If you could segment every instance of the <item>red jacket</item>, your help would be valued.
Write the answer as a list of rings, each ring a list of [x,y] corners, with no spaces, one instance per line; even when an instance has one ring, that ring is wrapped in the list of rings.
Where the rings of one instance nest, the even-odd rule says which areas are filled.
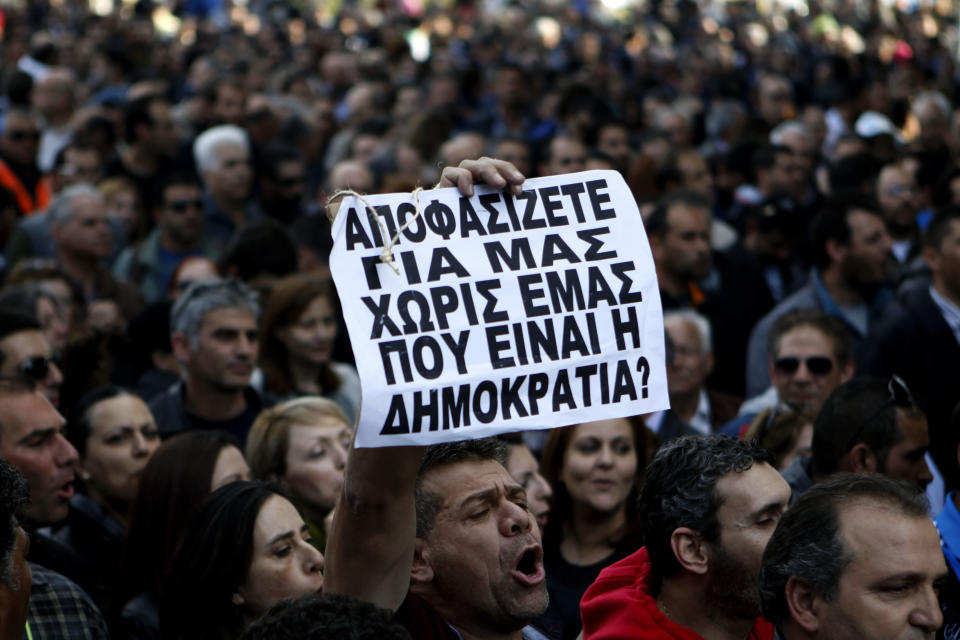
[[[651,563],[646,549],[642,549],[603,570],[597,579],[586,591],[581,601],[581,612],[584,640],[703,640],[700,635],[673,622],[661,612],[650,592]],[[749,640],[773,640],[774,626],[759,617],[749,635]]]

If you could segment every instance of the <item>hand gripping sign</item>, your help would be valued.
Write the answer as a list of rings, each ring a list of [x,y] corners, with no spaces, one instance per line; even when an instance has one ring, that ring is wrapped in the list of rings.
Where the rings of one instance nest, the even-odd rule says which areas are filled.
[[[362,382],[363,397],[357,447],[423,445],[635,415],[668,408],[662,311],[651,252],[636,203],[619,172],[592,171],[527,180],[519,197],[481,185],[470,198],[451,188],[344,199],[333,224],[334,247],[330,262]]]

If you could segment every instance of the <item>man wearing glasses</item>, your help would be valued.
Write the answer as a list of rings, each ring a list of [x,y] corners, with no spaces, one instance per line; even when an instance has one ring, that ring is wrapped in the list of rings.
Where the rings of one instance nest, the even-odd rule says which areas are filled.
[[[114,275],[137,286],[150,303],[165,297],[174,270],[183,259],[193,256],[216,257],[216,245],[203,237],[203,204],[201,187],[196,179],[186,173],[169,176],[159,193],[160,201],[154,211],[155,228],[140,244],[123,249],[113,268]]]
[[[37,158],[40,133],[35,117],[27,110],[14,108],[8,111],[0,120],[0,187],[9,192],[16,203],[20,215],[24,216],[46,207],[50,198],[49,190],[42,180],[42,175],[37,165]]]
[[[771,355],[768,365],[772,386],[768,391],[745,402],[738,417],[723,426],[722,432],[737,437],[759,412],[782,404],[794,411],[802,413],[812,421],[830,393],[853,376],[854,370],[849,336],[841,321],[820,310],[812,309],[802,309],[789,312],[777,319],[770,330],[767,347]]]
[[[879,473],[896,480],[908,482],[921,493],[933,479],[925,458],[929,445],[927,419],[901,378],[893,376],[887,380],[872,378],[855,378],[837,388],[826,400],[814,423],[812,455],[808,462],[795,462],[784,474],[794,493],[794,499],[813,485],[838,472]]]
[[[58,406],[60,388],[64,378],[55,360],[55,355],[39,323],[31,317],[20,313],[0,310],[0,378],[26,378],[37,385],[37,390],[48,399],[54,407]]]

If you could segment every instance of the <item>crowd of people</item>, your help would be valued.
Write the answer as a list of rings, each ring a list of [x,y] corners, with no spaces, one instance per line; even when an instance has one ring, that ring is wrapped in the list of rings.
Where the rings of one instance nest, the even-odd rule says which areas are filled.
[[[960,103],[956,9],[951,2],[519,2],[504,0],[433,2],[67,2],[3,3],[0,21],[0,638],[258,639],[263,638],[452,638],[482,640],[681,638],[717,640],[960,638],[960,285]],[[360,378],[329,266],[337,192],[390,193],[437,185],[470,194],[481,182],[517,195],[526,179],[591,169],[621,172],[643,216],[664,312],[670,410],[429,447],[352,448],[362,406]]]

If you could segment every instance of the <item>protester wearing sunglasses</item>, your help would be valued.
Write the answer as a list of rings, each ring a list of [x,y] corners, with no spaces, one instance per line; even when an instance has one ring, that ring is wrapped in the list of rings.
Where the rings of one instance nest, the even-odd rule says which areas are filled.
[[[42,175],[37,166],[37,161],[40,133],[36,119],[31,112],[20,108],[13,108],[8,110],[0,120],[0,189],[6,190],[12,197],[20,214],[25,215],[46,207],[50,198],[50,191],[42,179]]]
[[[113,268],[114,275],[136,284],[149,302],[157,301],[165,296],[177,265],[192,256],[213,257],[217,254],[214,244],[203,237],[203,204],[201,187],[194,176],[186,174],[177,174],[168,178],[159,191],[160,201],[154,210],[154,219],[156,226],[140,243],[126,248],[119,256]]]
[[[835,321],[821,311],[804,310],[788,314],[780,319],[771,334],[775,339],[771,348],[770,375],[773,386],[777,389],[780,401],[811,417],[815,416],[826,397],[839,385],[852,377],[854,365],[849,359],[848,352],[843,345],[845,338],[842,328],[834,329]]]
[[[9,378],[26,378],[36,385],[37,389],[56,407],[59,403],[60,389],[63,378],[54,353],[39,323],[28,315],[3,309],[0,313],[0,377]]]

